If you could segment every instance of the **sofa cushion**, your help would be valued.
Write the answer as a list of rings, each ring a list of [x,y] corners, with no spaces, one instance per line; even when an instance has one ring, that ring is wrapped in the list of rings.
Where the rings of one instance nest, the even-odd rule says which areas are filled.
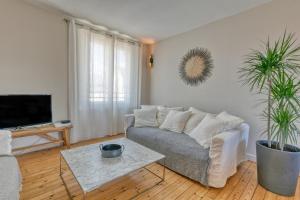
[[[187,110],[190,111],[194,114],[200,114],[198,113],[202,114],[201,113],[207,114],[207,112],[200,110],[194,107],[191,107]]]
[[[159,128],[162,129],[168,130],[179,133],[183,133],[182,132],[185,126],[187,121],[189,118],[191,114],[191,112],[189,111],[179,111],[171,110],[162,124],[161,124]]]
[[[18,200],[19,198],[19,192],[21,184],[21,178],[20,176],[18,163],[15,157],[11,156],[0,156],[0,199],[11,200]]]
[[[198,113],[196,114],[191,114],[191,116],[190,117],[186,123],[186,124],[183,131],[186,134],[190,134],[195,127],[197,127],[198,124],[203,120],[206,115],[206,113]]]
[[[236,128],[240,126],[244,121],[244,120],[240,118],[230,114],[225,111],[222,112],[216,116],[219,120],[220,119],[224,121],[224,129],[223,131],[231,130]]]
[[[166,117],[171,110],[179,111],[183,111],[185,109],[182,107],[170,107],[158,106],[157,109],[158,109],[157,118],[158,124],[161,125],[164,121]]]
[[[209,148],[210,147],[212,138],[219,133],[223,131],[224,127],[224,122],[220,119],[217,118],[211,114],[207,114],[205,117],[193,131],[188,135],[193,138],[201,145],[205,148]]]
[[[163,107],[163,105],[141,105],[141,109],[151,109],[156,108],[157,109],[159,107]]]
[[[131,127],[127,131],[127,137],[130,139],[147,147],[163,154],[166,156],[165,165],[169,168],[194,180],[198,181],[203,184],[207,186],[207,172],[209,161],[209,150],[205,149],[201,146],[192,138],[185,134],[182,134],[150,127],[140,128]]]
[[[193,129],[201,122],[208,113],[197,109],[193,107],[190,107],[188,111],[191,111],[192,113],[186,124],[184,129],[183,132],[187,134],[190,134]]]
[[[137,127],[147,127],[145,126],[153,127],[157,127],[157,118],[156,120],[157,109],[155,108],[152,108],[148,109],[136,109],[134,110],[135,122],[134,126]]]

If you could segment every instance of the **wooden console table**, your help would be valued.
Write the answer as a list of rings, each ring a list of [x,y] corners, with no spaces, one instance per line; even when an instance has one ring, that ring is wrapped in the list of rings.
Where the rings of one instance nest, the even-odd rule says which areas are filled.
[[[30,148],[42,146],[50,144],[62,144],[68,148],[70,148],[70,131],[72,127],[72,125],[61,127],[56,127],[53,125],[48,125],[50,126],[45,126],[32,128],[21,130],[12,131],[12,138],[18,138],[32,136],[38,136],[48,140],[49,142],[41,144],[39,144],[23,147],[13,149],[13,151],[18,151],[28,149]],[[52,132],[57,132],[61,135],[61,139],[58,139],[49,135],[49,133],[54,133]]]

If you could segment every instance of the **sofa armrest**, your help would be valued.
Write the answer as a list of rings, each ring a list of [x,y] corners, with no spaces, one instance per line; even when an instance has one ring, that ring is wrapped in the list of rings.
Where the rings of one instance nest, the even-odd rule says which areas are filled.
[[[11,146],[12,139],[11,132],[7,130],[0,130],[0,155],[12,155],[12,144]]]
[[[0,159],[0,199],[11,200],[18,200],[19,198],[19,192],[21,191],[22,181],[21,175],[18,163],[15,157],[13,156],[1,156]]]
[[[247,160],[246,155],[247,148],[249,135],[250,128],[248,124],[247,123],[243,123],[237,130],[239,130],[240,136],[240,141],[238,149],[238,164],[239,164],[244,161]]]
[[[134,114],[127,114],[125,115],[124,116],[124,128],[125,134],[127,133],[127,129],[134,126],[135,118]]]
[[[208,171],[208,180],[210,186],[219,188],[225,186],[227,179],[231,176],[236,173],[238,165],[242,162],[246,160],[246,149],[248,140],[249,130],[249,124],[243,123],[239,128],[221,133],[212,138],[212,142],[209,153],[210,159],[210,165]]]

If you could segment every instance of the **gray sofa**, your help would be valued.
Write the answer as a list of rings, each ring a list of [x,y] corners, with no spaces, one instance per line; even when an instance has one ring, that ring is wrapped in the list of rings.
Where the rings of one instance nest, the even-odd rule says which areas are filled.
[[[166,156],[165,163],[166,166],[174,171],[199,182],[205,185],[208,185],[207,175],[207,171],[209,164],[209,150],[205,149],[201,146],[193,139],[187,135],[159,129],[150,127],[140,128],[131,127],[127,129],[127,137],[132,140],[154,150],[163,154]]]
[[[21,177],[18,163],[15,157],[13,156],[0,156],[0,200],[18,200],[19,198],[19,193],[21,186]]]
[[[134,115],[130,114],[125,116],[125,131],[127,138],[163,154],[166,156],[165,165],[170,169],[176,172],[192,179],[204,185],[219,188],[224,187],[228,178],[229,177],[236,173],[237,167],[240,163],[246,160],[246,152],[249,130],[248,124],[244,123],[236,129],[224,132],[212,138],[212,143],[210,149],[205,149],[187,134],[173,132],[157,128],[149,127],[138,128],[134,126]]]

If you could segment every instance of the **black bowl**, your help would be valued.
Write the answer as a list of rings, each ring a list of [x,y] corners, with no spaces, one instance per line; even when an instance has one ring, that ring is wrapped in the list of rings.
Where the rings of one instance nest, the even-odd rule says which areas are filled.
[[[102,143],[99,147],[101,152],[102,152],[102,157],[107,158],[112,158],[120,156],[124,150],[124,145],[114,144],[110,144],[102,145]]]

